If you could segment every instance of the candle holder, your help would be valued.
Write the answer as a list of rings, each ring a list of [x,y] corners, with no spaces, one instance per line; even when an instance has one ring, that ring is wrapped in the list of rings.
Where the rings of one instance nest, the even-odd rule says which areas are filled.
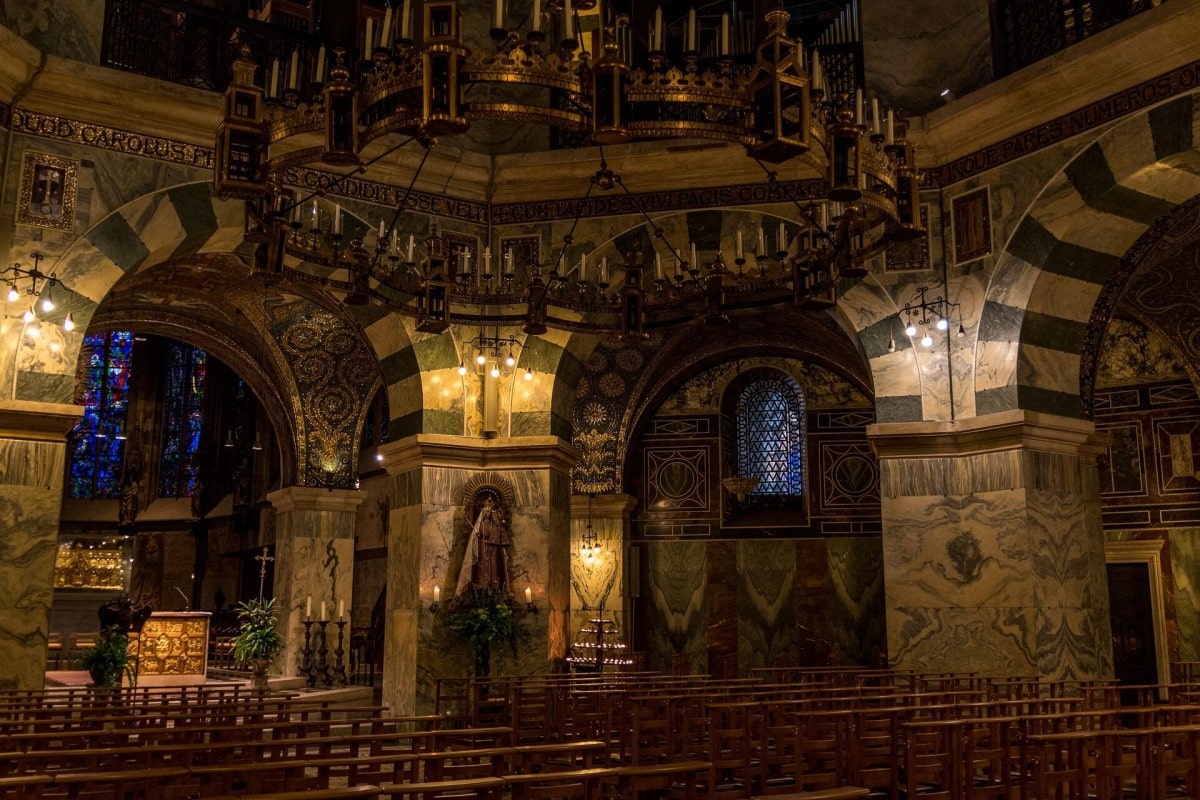
[[[301,676],[306,678],[306,686],[309,688],[314,688],[316,675],[313,657],[314,653],[312,645],[312,632],[313,620],[310,618],[302,621],[304,626],[304,644],[301,653],[302,657],[302,661],[300,669]]]
[[[346,686],[348,681],[346,665],[344,660],[345,652],[344,644],[345,628],[347,624],[347,620],[343,619],[339,619],[336,623],[338,627],[337,640],[337,644],[334,654],[335,658],[334,685],[341,687]]]
[[[327,620],[322,620],[317,623],[320,627],[319,646],[317,653],[316,667],[314,671],[314,682],[319,682],[319,686],[326,687],[331,686],[331,679],[328,655]]]

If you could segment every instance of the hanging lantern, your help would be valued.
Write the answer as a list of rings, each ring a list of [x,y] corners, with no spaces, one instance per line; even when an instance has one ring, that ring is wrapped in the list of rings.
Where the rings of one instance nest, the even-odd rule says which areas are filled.
[[[217,130],[214,187],[217,196],[258,201],[267,189],[260,174],[265,158],[265,118],[263,108],[263,90],[254,85],[254,76],[257,66],[249,57],[249,48],[243,44],[233,65],[233,78],[225,93],[224,117]]]
[[[607,29],[603,46],[604,52],[593,68],[592,139],[597,145],[615,145],[627,142],[631,137],[626,127],[627,105],[625,81],[630,69],[619,56],[619,48],[611,29]]]
[[[828,195],[829,199],[840,202],[857,202],[862,196],[861,183],[863,179],[861,152],[859,146],[863,131],[855,122],[854,112],[845,102],[837,113],[835,119],[829,126],[828,132],[829,150],[828,182],[829,190]]]
[[[535,264],[532,268],[532,273],[528,287],[528,300],[526,322],[523,328],[524,333],[530,335],[541,335],[546,333],[548,329],[546,323],[546,305],[547,287],[542,279],[540,267]]]
[[[806,152],[811,148],[812,105],[808,89],[810,80],[804,71],[802,45],[785,34],[789,13],[775,9],[766,15],[771,32],[758,49],[757,63],[749,84],[752,95],[755,143],[748,147],[749,154],[757,159],[774,163],[780,163]]]
[[[350,72],[345,62],[345,49],[339,48],[334,50],[335,60],[325,92],[326,145],[320,159],[325,163],[336,166],[357,166],[360,162],[358,151],[357,100],[354,86],[350,81]]]
[[[636,250],[631,250],[627,253],[624,268],[625,278],[621,293],[622,314],[621,333],[622,338],[647,338],[644,329],[644,293],[641,286],[643,269],[640,259],[640,253]]]
[[[419,297],[418,316],[416,328],[420,332],[439,334],[444,332],[450,327],[450,295],[453,285],[453,274],[448,274],[445,242],[435,226],[425,241],[427,250],[426,278],[423,283]]]
[[[424,4],[424,47],[421,54],[422,70],[422,101],[421,132],[427,136],[455,135],[466,131],[469,125],[460,108],[460,66],[469,52],[462,44],[459,33],[460,19],[456,0],[433,0]]]
[[[897,190],[896,194],[897,226],[890,234],[895,241],[913,241],[926,236],[920,213],[920,196],[919,192],[920,174],[915,167],[915,145],[907,140],[901,140],[893,147],[897,164],[896,175]]]

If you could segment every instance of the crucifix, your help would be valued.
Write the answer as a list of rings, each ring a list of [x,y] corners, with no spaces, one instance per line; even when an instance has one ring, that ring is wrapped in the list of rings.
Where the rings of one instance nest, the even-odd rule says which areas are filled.
[[[263,600],[263,591],[268,563],[274,561],[273,557],[269,555],[269,551],[268,547],[264,546],[261,554],[254,557],[254,560],[261,562],[260,575],[259,600]]]

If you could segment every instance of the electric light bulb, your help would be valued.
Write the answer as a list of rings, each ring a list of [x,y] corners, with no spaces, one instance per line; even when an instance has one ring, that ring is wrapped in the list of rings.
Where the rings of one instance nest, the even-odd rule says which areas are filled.
[[[505,359],[505,365],[511,368],[511,367],[515,366],[516,360],[510,352]]]
[[[949,321],[946,317],[942,316],[936,321],[936,326],[939,331],[944,331],[948,330],[949,326]]]
[[[530,368],[527,368],[524,374],[524,379],[527,381],[532,381],[533,375]]]
[[[492,378],[496,378],[500,377],[501,372],[498,364],[493,362],[490,370],[490,374]]]
[[[384,457],[382,453],[376,453],[375,458],[376,462],[382,463],[384,459]]]
[[[477,364],[483,366],[486,362],[486,356],[481,352],[477,354],[476,359]]]
[[[917,334],[918,330],[915,324],[909,321],[905,328],[905,332],[908,336],[912,337]]]
[[[7,298],[9,302],[16,302],[19,298],[19,294],[14,285],[10,284],[7,291]]]
[[[22,316],[23,320],[26,324],[32,323],[36,319],[36,315],[32,307],[24,311]]]
[[[957,333],[957,337],[961,337],[965,336],[965,331],[964,326],[960,323]]]
[[[47,295],[47,296],[42,299],[42,310],[48,313],[54,311],[55,305],[51,297]]]
[[[932,346],[933,342],[932,336],[927,333],[921,338],[921,344],[926,347]]]
[[[467,372],[467,368],[466,368],[464,363],[460,361],[458,368],[457,366],[457,371],[460,376],[465,376]]]
[[[71,312],[68,312],[64,319],[63,323],[63,327],[64,331],[69,332],[74,330],[75,326]]]

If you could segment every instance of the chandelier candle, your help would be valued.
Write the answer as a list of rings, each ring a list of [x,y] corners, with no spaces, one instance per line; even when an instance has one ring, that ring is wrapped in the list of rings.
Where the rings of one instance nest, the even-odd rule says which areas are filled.
[[[322,45],[319,49],[315,73],[313,77],[313,82],[318,83],[324,83],[325,68],[326,50],[325,46]]]
[[[291,57],[288,80],[288,89],[295,90],[298,88],[299,61],[298,49],[293,49]]]
[[[386,9],[380,33],[380,47],[387,48],[390,46],[393,10],[390,4]]]
[[[657,52],[663,51],[663,16],[661,6],[658,6],[655,12],[652,49]]]
[[[531,27],[531,32],[539,32],[541,29],[541,5],[540,0],[533,0]]]
[[[373,51],[374,33],[374,18],[368,17],[366,21],[364,47],[363,53],[367,57]]]
[[[687,51],[694,52],[698,51],[697,43],[698,39],[697,32],[696,10],[692,8],[688,11],[686,36],[687,40]]]

